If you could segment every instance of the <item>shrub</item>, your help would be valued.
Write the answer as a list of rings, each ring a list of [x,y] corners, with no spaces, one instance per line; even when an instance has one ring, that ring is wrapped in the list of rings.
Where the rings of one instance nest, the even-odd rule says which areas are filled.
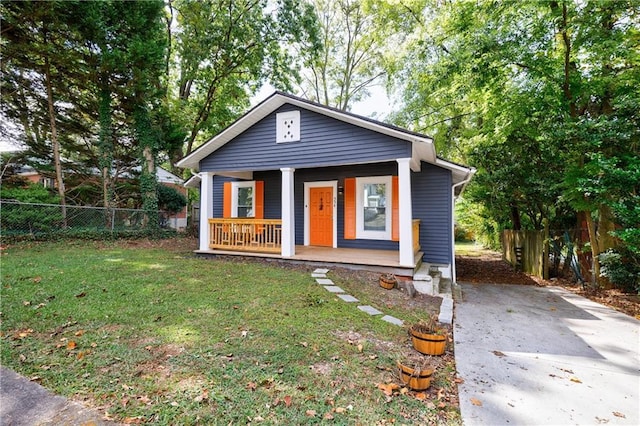
[[[611,249],[599,255],[601,270],[600,274],[608,279],[614,285],[624,291],[640,293],[640,258],[632,252],[623,248],[616,249],[618,250]]]

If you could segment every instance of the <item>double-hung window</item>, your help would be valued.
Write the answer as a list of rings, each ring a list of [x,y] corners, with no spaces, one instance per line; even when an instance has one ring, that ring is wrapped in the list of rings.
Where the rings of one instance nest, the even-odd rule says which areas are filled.
[[[251,218],[255,217],[255,181],[248,182],[232,182],[231,209],[231,213],[232,217],[241,218]]]
[[[380,176],[378,177],[368,177],[356,178],[356,237],[364,239],[372,239],[391,240],[391,235],[392,213],[391,209],[392,191],[392,176]]]

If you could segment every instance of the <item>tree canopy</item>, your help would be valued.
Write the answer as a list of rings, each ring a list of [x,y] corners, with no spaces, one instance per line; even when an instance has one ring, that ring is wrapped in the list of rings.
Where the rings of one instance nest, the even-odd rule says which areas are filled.
[[[438,154],[476,167],[479,171],[464,195],[467,223],[479,237],[491,242],[502,229],[541,229],[545,223],[558,230],[582,226],[587,232],[597,277],[599,255],[610,250],[629,250],[633,259],[640,259],[639,165],[640,144],[640,4],[633,0],[552,0],[451,2],[439,0],[203,0],[156,0],[136,3],[108,0],[99,2],[21,1],[0,3],[2,26],[2,118],[11,124],[2,127],[2,138],[17,138],[29,148],[25,156],[57,176],[60,202],[87,202],[86,191],[73,177],[100,174],[102,186],[97,204],[114,205],[120,200],[114,176],[140,167],[139,196],[148,209],[157,208],[157,191],[152,171],[160,161],[170,166],[247,110],[251,98],[265,82],[290,92],[296,88],[307,98],[345,110],[368,97],[371,84],[382,84],[401,98],[401,107],[387,118],[394,124],[433,136]]]

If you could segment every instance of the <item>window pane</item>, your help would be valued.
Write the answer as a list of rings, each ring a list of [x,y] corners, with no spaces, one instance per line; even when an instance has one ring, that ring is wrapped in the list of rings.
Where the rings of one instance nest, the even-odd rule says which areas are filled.
[[[237,217],[253,217],[253,187],[238,187],[238,198],[237,207],[238,205]]]
[[[386,231],[386,184],[364,184],[364,216],[364,231]]]

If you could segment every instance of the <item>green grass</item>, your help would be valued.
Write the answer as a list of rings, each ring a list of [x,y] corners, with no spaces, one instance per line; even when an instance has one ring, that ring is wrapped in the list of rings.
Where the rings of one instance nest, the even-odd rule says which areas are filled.
[[[389,397],[375,387],[378,383],[397,381],[393,363],[406,349],[406,331],[370,316],[327,292],[310,277],[311,268],[289,267],[278,263],[195,258],[189,250],[168,242],[157,244],[70,242],[58,243],[20,244],[3,249],[1,258],[2,298],[2,364],[65,396],[88,402],[115,420],[152,422],[159,424],[230,424],[263,421],[270,424],[301,424],[330,422],[338,424],[374,424],[394,421],[407,424],[461,423],[456,404],[417,399],[410,391]],[[328,275],[357,297],[404,319],[419,319],[425,312],[414,307],[387,306],[352,275]],[[454,368],[447,364],[433,381],[450,392]]]
[[[458,256],[465,256],[476,257],[489,255],[492,256],[500,255],[500,253],[483,247],[482,245],[477,244],[474,242],[459,242],[455,241],[455,254]]]

